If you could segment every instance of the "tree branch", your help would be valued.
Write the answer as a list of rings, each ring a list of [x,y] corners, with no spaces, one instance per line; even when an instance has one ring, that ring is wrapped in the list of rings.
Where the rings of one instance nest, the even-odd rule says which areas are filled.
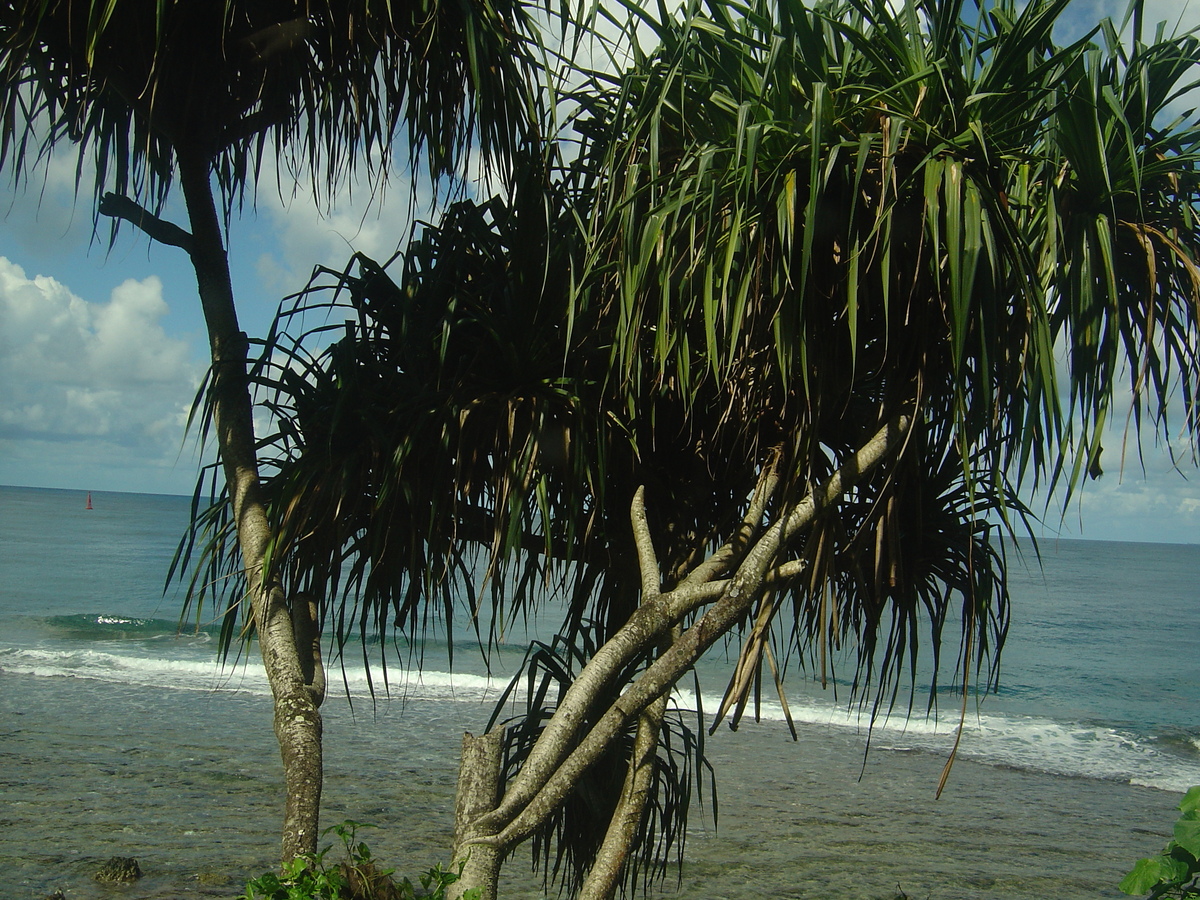
[[[658,561],[648,524],[645,509],[645,486],[639,486],[634,495],[631,510],[631,521],[641,574],[643,602],[657,598],[661,590],[661,575]]]
[[[97,211],[102,215],[127,221],[145,233],[153,240],[163,244],[180,247],[191,255],[194,246],[192,235],[179,226],[158,217],[127,196],[109,192],[103,195]]]
[[[674,624],[666,595],[661,595],[641,605],[619,631],[599,649],[570,686],[517,774],[510,783],[500,804],[480,821],[477,831],[483,833],[499,831],[532,802],[568,754],[579,730],[584,724],[583,713],[625,664],[637,653],[650,646]]]
[[[584,708],[634,655],[649,646],[679,621],[686,612],[720,599],[729,582],[701,583],[691,577],[669,594],[659,594],[660,576],[653,546],[645,519],[644,492],[640,487],[631,505],[631,522],[636,541],[643,584],[643,602],[620,630],[599,649],[567,691],[550,721],[506,791],[500,804],[479,823],[479,832],[497,831],[506,826],[531,802],[567,756],[584,721],[577,708]],[[729,549],[736,541],[747,542],[760,529],[766,505],[778,482],[776,458],[766,466],[739,534],[712,555],[722,557],[718,566],[707,560],[699,567],[710,579],[723,572],[739,551]]]
[[[661,732],[667,706],[667,697],[665,693],[640,715],[633,750],[621,796],[593,865],[580,891],[578,900],[611,900],[624,874],[629,858],[629,852],[644,816],[653,778],[658,739]]]
[[[780,455],[777,448],[761,474],[749,507],[737,532],[721,547],[700,564],[683,580],[682,584],[692,586],[709,584],[713,578],[723,574],[738,561],[740,554],[744,552],[761,528],[767,504],[777,489],[780,480],[779,471]]]
[[[913,417],[908,410],[885,424],[852,458],[767,529],[745,555],[735,575],[728,582],[719,600],[632,683],[568,755],[561,734],[574,735],[581,723],[582,712],[593,693],[575,690],[585,684],[595,684],[590,662],[570,689],[528,758],[532,760],[543,751],[535,772],[527,772],[524,766],[509,793],[479,831],[494,834],[477,841],[504,849],[527,837],[566,796],[582,772],[594,763],[611,741],[653,702],[666,693],[715,641],[732,627],[762,592],[772,563],[784,542],[816,517],[817,512],[853,486],[861,475],[873,468],[908,437]],[[665,603],[674,614],[689,604],[676,602],[675,594],[680,591],[693,599],[701,586],[693,585],[661,595],[655,607]],[[624,629],[599,651],[592,662],[607,654],[619,637],[625,644],[636,639]],[[542,743],[557,727],[556,739],[543,750]],[[793,568],[786,562],[780,569]]]

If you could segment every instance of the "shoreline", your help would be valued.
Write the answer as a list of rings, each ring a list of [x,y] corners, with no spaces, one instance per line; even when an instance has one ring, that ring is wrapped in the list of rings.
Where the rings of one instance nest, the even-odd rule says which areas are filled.
[[[924,751],[874,748],[863,771],[865,736],[832,726],[803,726],[796,744],[779,723],[746,723],[736,735],[723,728],[706,740],[717,774],[719,813],[717,828],[699,807],[693,811],[680,887],[671,873],[656,897],[893,899],[898,889],[916,900],[1099,900],[1124,897],[1115,886],[1137,859],[1158,852],[1171,834],[1178,794],[1123,783],[1048,775],[958,759],[942,800],[933,797],[945,756]],[[7,808],[1,815],[0,862],[32,900],[62,889],[70,900],[104,900],[113,892],[91,878],[98,866],[114,855],[138,858],[146,877],[120,890],[127,900],[237,896],[246,880],[274,867],[282,800],[278,759],[269,728],[269,704],[262,699],[215,693],[187,698],[81,680],[0,674],[0,720],[13,725],[0,744],[0,777]],[[403,708],[329,709],[324,825],[351,819],[379,826],[361,834],[381,864],[413,879],[449,853],[455,777],[461,732],[482,709],[410,700]],[[541,897],[540,879],[530,875],[527,850],[505,866],[501,897],[525,900]],[[178,726],[148,734],[147,723],[172,723]]]

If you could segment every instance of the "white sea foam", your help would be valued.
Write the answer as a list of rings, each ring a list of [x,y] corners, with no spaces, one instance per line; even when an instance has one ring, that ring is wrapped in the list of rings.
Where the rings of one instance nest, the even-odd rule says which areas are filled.
[[[1089,726],[1027,716],[972,713],[966,717],[958,755],[981,763],[1068,776],[1120,781],[1177,792],[1200,782],[1200,768],[1195,761],[1166,752],[1151,741],[1114,728]],[[42,677],[75,677],[175,690],[241,693],[265,697],[271,694],[261,663],[255,658],[222,665],[200,647],[192,659],[141,656],[117,649],[0,648],[0,671]],[[797,726],[821,726],[870,733],[874,749],[886,752],[914,751],[950,754],[958,726],[958,715],[881,717],[872,723],[869,713],[817,698],[789,698],[790,715]],[[328,673],[331,690],[348,691],[351,697],[379,695],[435,702],[494,703],[509,683],[506,678],[389,666],[385,675],[382,669],[333,665]],[[782,722],[785,716],[779,703],[762,703],[758,712],[765,721]],[[679,709],[694,710],[697,704],[693,691],[677,691],[673,701]],[[701,707],[710,715],[718,707],[719,696],[703,694]],[[519,681],[510,700],[515,710],[524,703],[524,681]]]
[[[210,656],[206,659],[189,659],[148,657],[127,653],[88,649],[0,648],[0,671],[43,677],[74,677],[177,690],[209,690],[220,689],[246,690],[252,693],[269,692],[260,666],[223,667]]]
[[[119,650],[23,648],[0,648],[0,672],[47,677],[73,677],[173,690],[238,692],[270,697],[270,688],[261,662],[256,657],[223,664],[203,649],[196,658],[149,657]],[[467,674],[409,670],[398,667],[368,671],[364,666],[334,666],[328,673],[329,682],[355,696],[367,696],[373,691],[435,701],[475,701],[499,697],[508,680]]]
[[[1126,782],[1176,792],[1200,782],[1200,767],[1194,761],[1166,752],[1151,741],[1117,729],[1018,715],[969,713],[962,723],[963,736],[958,749],[959,757],[987,764],[1067,776]],[[869,736],[876,751],[895,752],[921,751],[948,755],[953,749],[960,719],[956,713],[936,716],[894,714],[871,721],[870,713],[841,704],[804,698],[789,699],[789,712],[797,726],[811,725],[850,729]],[[782,721],[786,718],[779,703],[762,703],[759,716],[765,721]],[[679,706],[695,710],[695,696],[689,692],[678,695]],[[720,697],[703,695],[703,708],[710,713],[718,707]],[[744,722],[752,718],[748,709]]]

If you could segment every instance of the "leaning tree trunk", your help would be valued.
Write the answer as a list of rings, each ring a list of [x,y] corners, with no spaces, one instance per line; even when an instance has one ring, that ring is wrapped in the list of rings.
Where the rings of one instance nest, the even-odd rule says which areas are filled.
[[[766,467],[741,527],[727,542],[695,565],[668,591],[661,591],[662,576],[647,522],[642,488],[636,492],[630,513],[642,578],[642,603],[622,628],[594,654],[571,684],[515,776],[497,801],[494,776],[480,777],[473,737],[467,736],[460,774],[460,801],[457,806],[454,864],[464,865],[462,881],[454,886],[455,898],[476,887],[490,900],[498,875],[492,861],[531,835],[565,800],[582,775],[636,721],[640,738],[629,768],[623,797],[608,833],[595,876],[584,885],[584,896],[609,899],[616,890],[643,816],[651,764],[650,741],[662,721],[662,699],[712,645],[743,619],[765,592],[797,577],[804,569],[804,559],[785,552],[796,536],[811,525],[819,512],[834,503],[864,475],[897,450],[909,433],[914,411],[906,406],[839,468],[797,502],[783,504],[767,525],[769,504],[779,481],[772,467]],[[657,644],[664,647],[653,663],[629,683],[599,719],[586,724],[585,713],[628,662]],[[475,852],[490,863],[479,872],[469,867]],[[686,629],[682,622],[707,607]]]
[[[193,232],[186,246],[192,260],[209,335],[212,360],[212,397],[214,422],[236,528],[259,645],[274,700],[274,726],[284,765],[286,803],[281,855],[285,864],[300,854],[316,852],[322,776],[322,726],[315,693],[306,682],[287,599],[277,580],[263,581],[263,563],[271,532],[261,493],[247,373],[247,341],[238,324],[226,252],[212,191],[209,160],[179,155],[180,179]]]
[[[659,736],[662,729],[668,699],[665,694],[641,714],[622,792],[594,863],[576,900],[612,900],[624,878],[631,854],[643,829],[652,786]]]

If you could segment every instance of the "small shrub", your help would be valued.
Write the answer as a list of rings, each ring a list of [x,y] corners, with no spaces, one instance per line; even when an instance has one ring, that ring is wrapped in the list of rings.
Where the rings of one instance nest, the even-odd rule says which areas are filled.
[[[1159,898],[1200,898],[1200,786],[1195,786],[1188,790],[1179,806],[1182,813],[1174,828],[1173,838],[1159,855],[1140,860],[1119,884],[1120,890],[1132,895],[1149,894],[1151,900]]]
[[[326,847],[314,856],[305,856],[295,859],[279,874],[267,873],[248,882],[241,900],[416,900],[418,891],[407,877],[396,883],[392,878],[393,870],[379,868],[367,844],[358,840],[357,831],[371,826],[349,820],[325,830],[324,834],[337,833],[346,859],[336,864],[326,863],[326,857],[332,847]],[[424,900],[445,900],[447,888],[459,879],[461,872],[445,871],[438,865],[419,877],[420,887],[419,896]],[[466,893],[466,900],[476,900],[479,891],[473,890]]]

